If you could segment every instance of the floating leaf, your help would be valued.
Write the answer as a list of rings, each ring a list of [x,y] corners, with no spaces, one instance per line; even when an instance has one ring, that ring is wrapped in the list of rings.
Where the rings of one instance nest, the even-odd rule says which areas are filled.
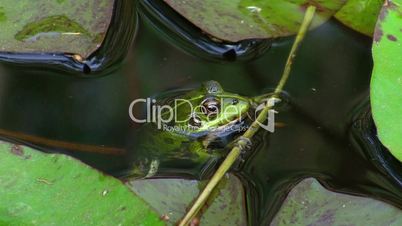
[[[157,210],[169,224],[174,224],[183,217],[188,207],[189,203],[193,202],[205,184],[197,181],[180,179],[151,179],[149,180],[138,180],[129,182],[130,187],[135,191],[135,193],[146,201]],[[208,203],[208,207],[203,215],[201,219],[201,225],[227,225],[240,226],[247,225],[247,220],[244,199],[244,191],[241,182],[237,177],[231,175],[225,178],[220,185],[220,191],[214,194],[212,200]]]
[[[16,1],[12,0],[2,0],[0,8],[0,25],[1,29],[0,38],[0,52],[7,52],[34,53],[67,53],[78,54],[84,58],[87,57],[100,47],[104,39],[112,17],[114,1],[106,0],[97,1],[93,0],[72,0],[68,1],[62,0],[20,0]]]
[[[297,185],[289,194],[278,213],[275,217],[271,225],[339,225],[401,225],[402,223],[402,211],[388,204],[368,198],[336,193],[327,190],[323,187],[314,179],[306,179]]]
[[[375,122],[378,130],[378,135],[381,141],[391,152],[395,157],[402,161],[402,87],[402,69],[401,65],[402,59],[402,0],[397,0],[393,1],[387,1],[383,7],[376,28],[374,38],[373,49],[374,67],[371,82],[371,101],[373,116]]]
[[[219,39],[233,42],[249,39],[272,38],[291,35],[297,33],[304,16],[306,7],[314,4],[317,8],[317,14],[312,26],[315,27],[321,24],[331,17],[338,10],[342,7],[345,1],[341,0],[312,1],[306,0],[273,0],[269,1],[265,0],[223,0],[219,1],[213,0],[206,0],[202,1],[196,0],[163,0],[191,22],[207,33]]]
[[[353,29],[369,36],[372,36],[374,32],[374,29],[377,19],[379,13],[384,0],[350,0],[334,15],[337,19],[347,26],[351,27]]]
[[[134,194],[118,180],[101,174],[80,162],[64,155],[52,154],[45,154],[26,147],[0,142],[0,225],[111,225],[163,225],[159,218],[148,205]]]

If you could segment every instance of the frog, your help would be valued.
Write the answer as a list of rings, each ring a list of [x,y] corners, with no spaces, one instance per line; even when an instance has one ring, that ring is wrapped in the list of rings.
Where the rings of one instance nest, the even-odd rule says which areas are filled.
[[[247,129],[255,116],[255,109],[271,96],[271,93],[266,94],[255,97],[248,97],[225,91],[217,81],[206,81],[198,87],[193,89],[177,90],[166,92],[156,97],[154,106],[165,106],[157,117],[161,120],[143,124],[136,134],[136,144],[133,148],[132,165],[129,173],[130,177],[139,178],[181,176],[199,179],[209,177],[223,157],[227,155],[236,140],[241,138],[241,134]]]

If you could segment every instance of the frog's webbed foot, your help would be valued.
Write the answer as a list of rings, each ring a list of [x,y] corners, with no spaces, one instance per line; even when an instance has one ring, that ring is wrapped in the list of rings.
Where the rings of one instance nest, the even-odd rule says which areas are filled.
[[[242,164],[246,161],[247,157],[250,153],[250,151],[252,147],[252,143],[250,139],[242,136],[235,140],[234,147],[238,147],[239,148],[241,152],[233,168],[235,169],[239,169]]]
[[[240,137],[236,139],[235,144],[234,146],[237,147],[241,150],[242,154],[244,154],[248,152],[251,148],[252,147],[252,143],[250,139],[242,136],[240,136]]]

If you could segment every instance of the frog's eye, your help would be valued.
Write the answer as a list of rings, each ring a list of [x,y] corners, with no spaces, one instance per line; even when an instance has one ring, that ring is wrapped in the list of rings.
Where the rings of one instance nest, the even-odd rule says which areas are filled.
[[[200,117],[194,114],[190,117],[189,121],[189,125],[194,127],[198,127],[197,128],[201,126],[202,125]]]
[[[214,97],[209,97],[202,101],[201,106],[202,113],[203,113],[208,116],[213,117],[214,117],[217,115],[218,115],[220,108],[220,103],[218,99]]]

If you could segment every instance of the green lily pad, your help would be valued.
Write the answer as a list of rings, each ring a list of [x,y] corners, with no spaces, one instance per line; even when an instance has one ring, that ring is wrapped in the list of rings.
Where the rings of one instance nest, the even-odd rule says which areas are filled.
[[[86,58],[99,48],[103,41],[112,18],[113,12],[114,1],[108,0],[71,0],[67,1],[63,0],[20,0],[16,1],[12,0],[2,0],[0,4],[0,52],[27,53],[62,53],[77,54],[84,58]]]
[[[373,50],[374,67],[371,82],[371,91],[370,95],[372,108],[373,117],[378,131],[378,135],[381,141],[391,152],[395,157],[402,161],[402,86],[402,69],[401,65],[402,59],[402,0],[394,0],[386,3],[382,9],[376,28],[374,37]]]
[[[337,193],[326,190],[317,180],[309,178],[304,180],[292,189],[270,226],[283,225],[371,225],[383,226],[390,225],[402,225],[402,210],[385,203],[368,198],[360,197]]]
[[[118,180],[104,175],[76,160],[68,156],[56,154],[46,154],[26,147],[0,142],[0,225],[6,225],[10,226],[17,225],[106,225],[163,225],[158,216],[143,200],[139,198]]]
[[[205,184],[204,182],[180,179],[151,179],[147,180],[135,180],[128,183],[135,193],[146,201],[158,211],[160,215],[164,218],[169,225],[173,225],[185,215],[185,211],[198,195]],[[247,225],[247,215],[245,207],[244,190],[239,179],[233,175],[229,175],[223,179],[219,186],[219,192],[215,192],[207,204],[208,207],[204,210],[200,221],[202,225],[225,225],[240,226]]]
[[[299,0],[222,0],[218,1],[214,0],[206,0],[202,1],[196,0],[163,0],[179,13],[205,32],[219,39],[232,42],[235,42],[247,39],[252,39],[273,38],[291,35],[297,33],[304,16],[306,8],[310,5],[315,5],[317,8],[317,14],[313,22],[312,27],[316,27],[324,22],[339,10],[345,2],[344,0],[329,0],[321,1]]]
[[[384,2],[384,0],[349,0],[335,15],[336,18],[344,24],[357,31],[369,36],[373,36],[375,26],[379,13]]]

